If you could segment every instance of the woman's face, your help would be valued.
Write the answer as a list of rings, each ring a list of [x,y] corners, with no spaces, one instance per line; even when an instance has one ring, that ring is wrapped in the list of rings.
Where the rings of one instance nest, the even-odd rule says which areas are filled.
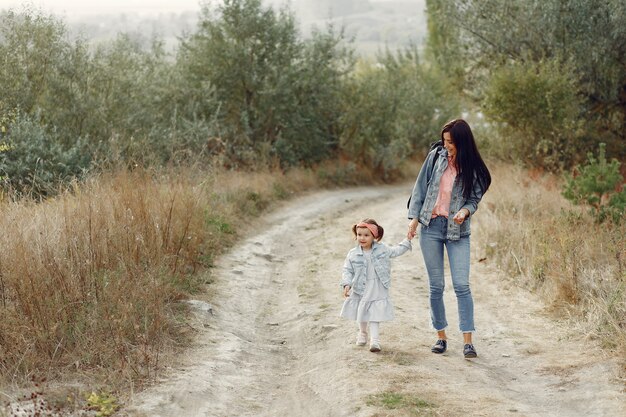
[[[374,237],[371,232],[368,228],[356,228],[357,240],[362,248],[365,249],[370,249],[374,240]]]
[[[452,139],[450,132],[444,132],[443,135],[444,143],[444,147],[446,148],[449,157],[454,158],[456,155],[457,150],[455,145]]]

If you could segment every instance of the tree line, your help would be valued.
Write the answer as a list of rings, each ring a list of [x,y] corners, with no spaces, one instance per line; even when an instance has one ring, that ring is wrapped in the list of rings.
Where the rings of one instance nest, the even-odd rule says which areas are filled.
[[[121,33],[114,41],[92,45],[85,39],[70,37],[63,21],[35,10],[7,11],[0,16],[0,54],[7,64],[0,67],[0,84],[4,93],[0,99],[1,131],[0,173],[4,188],[41,195],[53,194],[58,185],[110,164],[147,165],[194,163],[218,163],[229,168],[251,168],[270,164],[284,169],[296,165],[312,166],[324,159],[345,156],[351,163],[370,165],[383,178],[392,178],[399,162],[436,136],[438,127],[453,111],[441,111],[436,116],[433,109],[448,109],[437,89],[442,83],[430,83],[431,74],[418,62],[416,52],[384,54],[378,64],[358,62],[342,30],[329,26],[314,33],[310,39],[301,39],[291,10],[264,7],[260,0],[228,0],[216,7],[204,4],[196,31],[184,37],[174,54],[168,54],[159,39],[144,40]],[[380,150],[386,150],[384,161],[380,159]]]
[[[622,1],[577,0],[534,2],[428,0],[427,5],[429,37],[424,55],[415,48],[380,52],[375,63],[358,58],[341,28],[328,26],[303,39],[290,8],[272,9],[258,0],[227,0],[218,6],[202,5],[197,30],[183,37],[175,53],[169,53],[158,38],[146,40],[121,33],[114,41],[91,45],[87,39],[70,37],[64,21],[31,8],[0,14],[0,54],[6,62],[0,68],[0,173],[3,189],[44,196],[55,192],[60,184],[113,164],[160,166],[190,163],[218,164],[233,169],[253,169],[259,166],[312,166],[326,159],[340,158],[354,165],[370,167],[381,179],[393,179],[402,161],[423,151],[427,144],[438,138],[439,126],[465,109],[484,111],[489,121],[483,140],[493,153],[554,171],[566,171],[585,160],[585,155],[605,142],[607,157],[624,161],[626,122],[626,7]]]

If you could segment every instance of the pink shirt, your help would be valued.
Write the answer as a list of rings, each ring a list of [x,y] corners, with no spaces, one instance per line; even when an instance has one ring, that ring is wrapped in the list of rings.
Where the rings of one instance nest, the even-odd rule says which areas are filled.
[[[442,216],[448,218],[452,190],[457,173],[457,171],[454,165],[454,159],[449,157],[448,158],[448,166],[442,175],[440,182],[439,190],[436,202],[433,209],[432,218],[439,216]]]

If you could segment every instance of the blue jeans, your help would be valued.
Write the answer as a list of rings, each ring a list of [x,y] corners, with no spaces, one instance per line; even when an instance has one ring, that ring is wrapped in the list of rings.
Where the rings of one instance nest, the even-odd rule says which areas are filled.
[[[431,220],[428,227],[421,226],[419,241],[429,279],[431,316],[433,326],[437,331],[445,329],[448,324],[446,318],[443,296],[445,284],[444,275],[444,245],[447,252],[450,266],[452,281],[458,304],[459,324],[462,333],[474,332],[473,301],[469,283],[470,261],[470,236],[461,237],[460,240],[447,240],[446,235],[448,219],[440,216]]]

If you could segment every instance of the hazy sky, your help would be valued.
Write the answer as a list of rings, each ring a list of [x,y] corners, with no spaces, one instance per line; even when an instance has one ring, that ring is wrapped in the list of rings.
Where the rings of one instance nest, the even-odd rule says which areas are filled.
[[[150,14],[190,11],[196,11],[200,9],[200,0],[0,0],[0,9],[5,9],[12,8],[19,9],[21,5],[30,4],[45,11],[70,17],[75,16],[108,13],[129,13],[134,12]]]
[[[69,17],[78,17],[86,15],[101,14],[135,13],[148,14],[168,13],[173,12],[178,13],[186,11],[199,11],[201,0],[0,0],[0,9],[17,8],[24,4],[31,4],[48,12]],[[391,0],[369,0],[372,2],[382,2]],[[409,2],[421,0],[404,0]]]

